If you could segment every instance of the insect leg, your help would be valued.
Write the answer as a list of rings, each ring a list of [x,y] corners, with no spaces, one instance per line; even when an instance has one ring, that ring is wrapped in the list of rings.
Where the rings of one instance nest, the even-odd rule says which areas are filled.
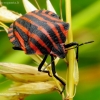
[[[41,70],[48,56],[49,55],[45,55],[42,62],[40,64],[38,68],[38,72],[39,71],[43,72],[48,73],[49,77],[50,76],[50,72],[45,70]]]
[[[64,86],[61,92],[61,94],[64,90],[65,88],[65,84],[66,85],[64,81],[59,78],[56,74],[55,66],[54,59],[53,55],[51,55],[51,64],[53,76],[63,84]]]
[[[77,46],[75,47],[76,49],[76,59],[78,62],[78,57],[79,45],[77,42],[74,42],[64,45],[65,48],[70,48],[68,47]]]
[[[14,50],[23,50],[19,47],[13,47]]]

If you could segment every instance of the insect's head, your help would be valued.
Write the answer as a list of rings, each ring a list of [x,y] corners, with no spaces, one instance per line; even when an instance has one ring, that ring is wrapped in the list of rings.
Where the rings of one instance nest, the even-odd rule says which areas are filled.
[[[52,48],[51,52],[49,53],[56,57],[63,58],[65,58],[66,54],[65,49],[63,43],[61,44],[57,44],[58,49],[57,47],[57,49],[53,47]]]

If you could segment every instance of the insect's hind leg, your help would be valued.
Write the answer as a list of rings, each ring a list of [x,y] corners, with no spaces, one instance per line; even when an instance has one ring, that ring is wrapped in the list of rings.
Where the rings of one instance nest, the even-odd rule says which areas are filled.
[[[65,88],[65,84],[66,85],[64,81],[57,76],[56,73],[55,67],[54,58],[52,54],[51,56],[51,66],[52,72],[54,77],[63,84],[63,87],[64,85],[62,92],[61,90],[61,94],[64,90]]]
[[[65,48],[70,48],[68,47],[77,46],[75,47],[76,49],[76,59],[78,62],[78,57],[79,45],[77,42],[74,42],[64,45]]]

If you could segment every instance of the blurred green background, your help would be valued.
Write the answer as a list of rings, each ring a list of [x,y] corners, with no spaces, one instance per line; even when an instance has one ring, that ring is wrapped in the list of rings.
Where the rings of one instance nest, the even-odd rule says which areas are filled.
[[[79,49],[79,76],[80,78],[79,83],[77,87],[76,96],[75,94],[74,100],[100,100],[100,52],[99,42],[100,44],[100,0],[72,0],[72,24],[74,39],[74,41],[81,43],[84,42],[91,40],[92,40],[96,41],[94,43],[82,46]],[[34,65],[34,61],[27,55],[20,51],[14,51],[12,48],[12,44],[10,43],[8,38],[6,32],[0,32],[0,62],[7,62],[20,63],[25,64]],[[45,100],[43,99],[52,100],[61,100],[61,96],[56,92],[52,92],[54,93],[50,93],[38,95],[32,95],[28,96],[25,100]],[[5,2],[18,2],[18,4],[2,4],[4,5],[8,7],[8,9],[13,10],[20,13],[25,14],[25,10],[21,0],[2,0],[2,3]],[[65,78],[66,65],[65,64],[63,60],[60,60],[56,68],[58,73]],[[6,78],[1,75],[0,76],[0,89],[2,90],[10,85],[11,81],[6,79]],[[59,15],[60,14],[59,7],[59,0],[51,0],[52,3],[54,7],[58,14]],[[46,7],[46,0],[37,0],[40,5],[41,9],[47,8]],[[63,13],[64,19],[65,21],[65,5],[64,0],[62,0]],[[29,0],[34,4],[35,4],[34,1],[35,0]],[[7,24],[8,26],[11,24]],[[63,68],[62,66],[63,63]]]

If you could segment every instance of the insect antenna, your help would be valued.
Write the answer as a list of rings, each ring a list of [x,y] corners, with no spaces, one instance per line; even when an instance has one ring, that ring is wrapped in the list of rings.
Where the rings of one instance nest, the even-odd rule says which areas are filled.
[[[88,44],[93,42],[95,41],[87,41],[89,42],[85,42],[78,45],[79,46],[86,44]]]
[[[77,48],[80,46],[85,45],[83,44],[88,44],[93,42],[95,41],[90,41],[86,42],[83,43],[79,44],[78,44],[74,47],[66,49],[68,50],[72,49]]]

